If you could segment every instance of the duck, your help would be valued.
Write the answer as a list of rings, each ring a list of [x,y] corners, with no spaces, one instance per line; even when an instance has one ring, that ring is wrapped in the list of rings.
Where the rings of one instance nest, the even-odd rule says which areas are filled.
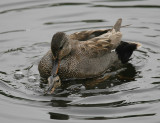
[[[56,88],[61,86],[62,79],[63,80],[75,79],[79,79],[94,78],[103,75],[107,70],[114,66],[124,64],[128,62],[134,50],[135,50],[140,47],[141,47],[141,44],[136,42],[127,42],[121,41],[122,37],[122,32],[120,32],[121,24],[122,24],[122,20],[121,18],[116,21],[116,22],[112,29],[85,30],[85,31],[78,32],[68,35],[66,33],[62,32],[58,32],[53,35],[51,42],[51,47],[47,53],[43,56],[39,63],[38,68],[41,77],[47,79],[48,77],[49,87],[47,91],[48,92],[53,93]]]

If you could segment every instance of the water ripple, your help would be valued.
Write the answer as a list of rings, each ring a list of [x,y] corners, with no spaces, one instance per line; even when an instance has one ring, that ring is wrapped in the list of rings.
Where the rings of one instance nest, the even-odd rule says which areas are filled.
[[[113,8],[160,8],[160,5],[122,5],[120,6],[116,5],[118,6],[110,5],[93,5],[90,7],[100,7]]]
[[[82,5],[86,5],[89,3],[80,3],[74,2],[76,3],[72,2],[73,3],[69,2],[71,3],[60,3],[48,4],[44,4],[32,6],[30,6],[22,8],[18,8],[6,10],[0,12],[0,14],[4,14],[10,12],[17,11],[21,11],[35,9],[39,9],[52,7],[65,6],[77,6]]]
[[[159,33],[159,28],[160,24],[158,15],[160,6],[158,0],[144,0],[139,1],[133,0],[80,0],[72,1],[58,0],[54,1],[50,0],[30,0],[28,1],[24,0],[20,2],[16,0],[12,3],[6,0],[0,4],[1,30],[0,35],[1,37],[0,44],[0,110],[0,121],[9,120],[14,123],[20,120],[32,122],[55,122],[49,119],[60,120],[67,120],[70,122],[75,122],[71,120],[82,120],[85,122],[89,122],[83,120],[107,120],[111,122],[117,119],[118,122],[130,121],[137,122],[159,122],[160,106],[160,99],[159,95],[160,89],[160,60],[159,56],[160,52]],[[94,79],[80,80],[72,80],[64,81],[61,87],[56,90],[54,94],[48,95],[44,94],[44,92],[47,87],[47,81],[40,78],[37,68],[38,68],[38,64],[43,55],[50,49],[50,41],[54,32],[61,31],[68,33],[91,29],[112,28],[114,21],[120,17],[124,19],[123,24],[128,25],[121,29],[123,36],[122,40],[127,41],[139,42],[142,44],[142,48],[135,51],[132,56],[130,62],[122,66],[123,71],[114,71],[114,74],[109,79],[98,82]],[[20,78],[16,78],[15,75],[18,71],[24,75]],[[34,78],[34,81],[29,81],[30,77]],[[32,29],[29,31],[25,30],[27,29]]]

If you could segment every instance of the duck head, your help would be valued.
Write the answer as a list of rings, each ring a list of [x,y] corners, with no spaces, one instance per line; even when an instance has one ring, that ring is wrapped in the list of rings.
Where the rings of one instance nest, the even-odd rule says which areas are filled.
[[[48,79],[49,85],[49,87],[47,92],[48,94],[48,92],[53,93],[56,88],[60,86],[61,86],[61,81],[59,76],[58,75],[58,71],[60,64],[61,60],[71,52],[71,45],[69,41],[69,37],[64,33],[63,32],[59,32],[55,34],[54,33],[51,43],[51,50],[53,54],[53,58],[54,57],[51,75]]]
[[[71,49],[71,45],[70,45],[68,36],[63,32],[56,32],[58,33],[54,34],[51,42],[51,49],[53,54],[56,60],[58,58],[60,60],[64,57],[68,55],[70,53]]]

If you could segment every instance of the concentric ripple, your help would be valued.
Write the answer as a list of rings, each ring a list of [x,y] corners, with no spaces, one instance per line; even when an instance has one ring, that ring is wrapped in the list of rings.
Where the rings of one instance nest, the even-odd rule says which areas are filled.
[[[39,122],[54,122],[51,120],[69,120],[68,122],[72,122],[71,120],[88,120],[103,120],[123,122],[135,122],[139,121],[148,123],[153,122],[159,122],[160,110],[160,98],[159,94],[160,90],[160,52],[159,19],[159,8],[160,4],[158,0],[143,0],[139,1],[133,0],[98,0],[88,0],[66,1],[62,0],[54,1],[49,0],[43,1],[20,1],[16,0],[12,3],[7,0],[1,3],[0,8],[1,27],[0,34],[0,104],[0,118],[1,122]],[[44,92],[47,86],[46,82],[40,78],[37,67],[40,59],[50,48],[50,41],[54,33],[62,30],[68,34],[79,31],[91,29],[111,28],[114,23],[119,17],[123,18],[123,26],[121,30],[123,34],[122,40],[138,42],[142,44],[141,48],[134,52],[131,61],[118,70],[113,71],[110,78],[106,79],[100,78],[96,79],[76,80],[64,81],[61,88],[57,89],[53,95],[45,95]]]

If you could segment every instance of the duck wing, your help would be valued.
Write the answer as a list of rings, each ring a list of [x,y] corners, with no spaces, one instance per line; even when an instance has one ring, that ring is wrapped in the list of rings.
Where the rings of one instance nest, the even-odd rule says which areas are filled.
[[[122,19],[118,19],[116,23],[111,30],[112,31],[108,31],[108,32],[103,34],[99,36],[88,40],[84,42],[81,42],[81,49],[85,52],[88,57],[98,57],[104,55],[104,54],[112,52],[112,50],[113,50],[120,44],[122,36],[122,32],[121,34],[120,30]]]
[[[73,40],[83,41],[87,41],[87,40],[97,37],[110,31],[112,30],[110,29],[100,29],[98,30],[90,30],[78,32],[72,33],[74,34],[69,35],[69,38]]]
[[[112,29],[104,29],[94,30],[90,30],[78,32],[72,33],[74,34],[69,35],[69,38],[73,40],[84,41],[86,41],[91,39],[102,35],[114,29],[115,29],[116,33],[117,31],[121,31],[120,30],[122,19],[120,18],[113,27]]]

